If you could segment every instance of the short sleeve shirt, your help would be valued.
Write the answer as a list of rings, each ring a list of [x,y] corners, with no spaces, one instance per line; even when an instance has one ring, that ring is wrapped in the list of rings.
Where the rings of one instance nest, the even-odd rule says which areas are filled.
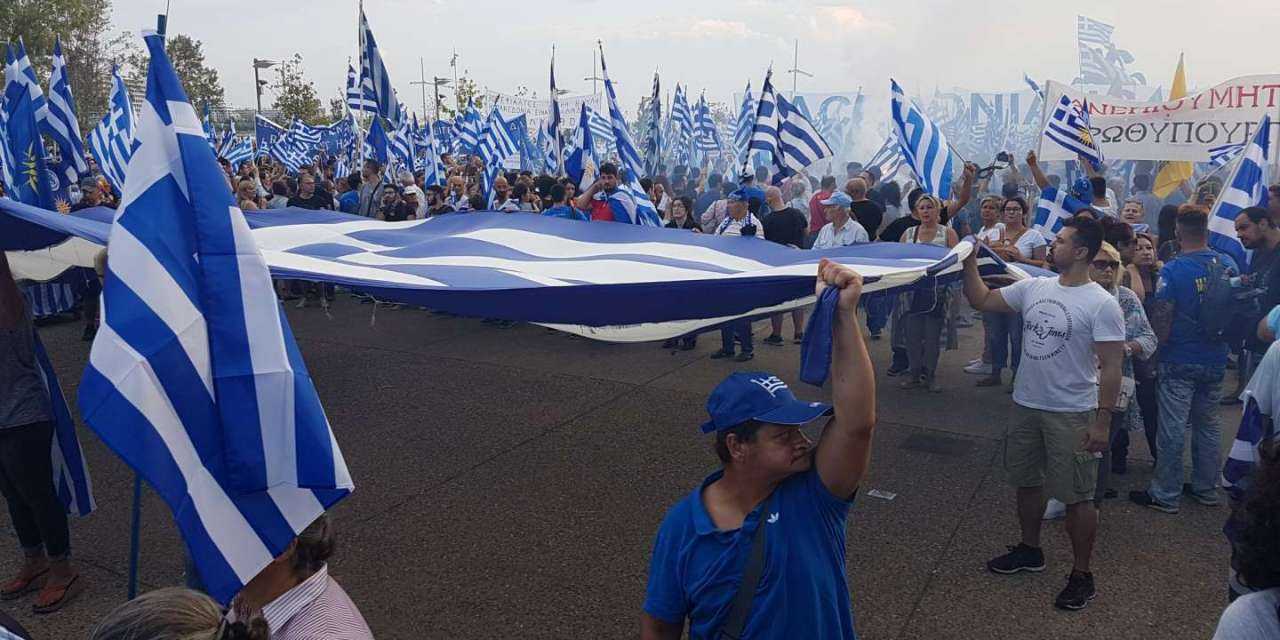
[[[1209,274],[1208,263],[1215,258],[1221,260],[1230,268],[1235,269],[1234,261],[1229,257],[1209,249],[1184,254],[1164,265],[1160,272],[1155,294],[1156,301],[1173,303],[1173,321],[1168,339],[1161,349],[1161,361],[1176,364],[1190,364],[1216,366],[1225,365],[1229,348],[1225,341],[1210,341],[1200,328],[1198,320],[1202,295],[1206,287]]]
[[[723,531],[716,528],[703,503],[703,490],[722,476],[722,470],[709,475],[699,487],[669,510],[656,536],[643,611],[655,618],[677,625],[688,619],[690,640],[713,639],[724,622],[741,579],[757,526],[769,526],[765,542],[765,563],[742,637],[756,639],[856,639],[846,574],[846,520],[853,501],[832,496],[814,468],[783,480],[774,493],[746,517],[740,530]]]
[[[999,290],[1007,304],[1021,314],[1023,324],[1022,357],[1015,383],[1013,400],[1021,406],[1057,413],[1074,413],[1097,409],[1097,366],[1093,346],[1095,342],[1119,342],[1125,340],[1125,325],[1122,312],[1116,298],[1096,283],[1067,287],[1056,276],[1024,279]]]

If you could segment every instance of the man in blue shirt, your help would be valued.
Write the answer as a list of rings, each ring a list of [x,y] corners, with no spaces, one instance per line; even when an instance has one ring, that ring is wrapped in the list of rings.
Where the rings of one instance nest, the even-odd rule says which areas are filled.
[[[554,205],[541,212],[544,216],[564,218],[565,219],[586,221],[587,217],[584,213],[569,205],[566,190],[564,184],[555,184],[551,189],[549,195]]]
[[[827,404],[799,402],[781,379],[762,372],[733,373],[712,392],[707,404],[711,418],[701,429],[716,434],[715,449],[724,467],[710,475],[687,497],[669,509],[656,537],[641,625],[642,640],[680,639],[687,619],[692,640],[717,638],[731,611],[758,527],[765,526],[763,566],[742,631],[743,638],[855,639],[846,572],[846,518],[868,463],[876,416],[875,375],[858,325],[857,309],[862,287],[861,277],[851,269],[823,259],[819,267],[819,286],[840,288],[832,329],[831,378],[834,415],[815,446],[798,427],[832,411]]]
[[[1183,452],[1188,425],[1192,432],[1192,478],[1189,495],[1198,502],[1207,505],[1218,505],[1216,485],[1219,470],[1220,424],[1217,410],[1228,353],[1228,343],[1209,336],[1199,324],[1200,309],[1210,274],[1209,265],[1217,259],[1235,274],[1240,271],[1231,257],[1208,248],[1208,221],[1206,212],[1197,208],[1186,208],[1178,213],[1175,227],[1181,254],[1161,269],[1151,316],[1151,323],[1159,341],[1160,356],[1158,382],[1159,426],[1156,442],[1156,469],[1148,490],[1130,492],[1130,499],[1135,503],[1167,513],[1177,513],[1183,489]]]

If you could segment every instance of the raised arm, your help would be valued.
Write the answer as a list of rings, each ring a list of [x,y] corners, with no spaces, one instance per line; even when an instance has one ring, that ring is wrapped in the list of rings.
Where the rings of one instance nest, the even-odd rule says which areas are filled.
[[[976,260],[977,246],[964,261],[964,293],[971,306],[978,310],[1003,313],[1011,313],[1016,312],[1004,299],[999,290],[991,290],[982,279],[978,270]]]
[[[585,191],[577,197],[574,204],[579,209],[589,211],[595,195],[600,189],[598,179]]]
[[[1039,166],[1037,158],[1034,150],[1028,152],[1026,159],[1026,163],[1035,183],[1041,191],[1047,188],[1051,185]]]
[[[868,467],[873,433],[876,423],[876,388],[874,371],[858,321],[857,309],[862,289],[862,277],[851,269],[823,258],[819,265],[817,287],[819,294],[827,285],[841,288],[833,331],[833,344],[831,370],[832,395],[835,412],[834,418],[823,431],[817,447],[815,462],[818,474],[829,491],[839,498],[849,498],[855,492]]]
[[[949,215],[956,216],[966,206],[970,199],[972,194],[977,166],[972,163],[965,163],[962,173],[962,183],[956,198],[950,200],[945,204]]]
[[[1078,157],[1079,164],[1083,167],[1087,177],[1091,178],[1104,176],[1103,171],[1095,169],[1089,161],[1082,157]]]

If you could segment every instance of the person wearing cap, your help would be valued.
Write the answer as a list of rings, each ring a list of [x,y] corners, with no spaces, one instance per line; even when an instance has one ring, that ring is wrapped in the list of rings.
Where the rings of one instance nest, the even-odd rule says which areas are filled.
[[[748,204],[748,208],[751,213],[758,216],[761,214],[761,208],[765,201],[765,192],[763,188],[757,186],[757,182],[763,182],[764,180],[750,173],[743,173],[740,177],[739,189],[744,195]],[[767,168],[761,167],[765,172],[765,176],[767,179]]]
[[[619,188],[620,178],[618,166],[611,162],[605,162],[600,165],[596,181],[577,198],[576,205],[578,209],[589,212],[591,221],[630,222],[637,210],[637,205],[631,196]]]
[[[85,177],[80,181],[79,186],[81,194],[80,200],[69,208],[73,212],[93,207],[104,206],[115,208],[111,204],[104,201],[103,194],[99,181],[93,177]]]
[[[849,195],[843,192],[834,192],[827,199],[820,201],[824,208],[825,217],[831,221],[822,227],[814,241],[812,249],[825,249],[851,245],[851,244],[869,242],[869,237],[865,228],[857,221],[852,219],[850,206],[853,202]]]
[[[743,188],[730,193],[727,197],[727,215],[715,231],[715,235],[756,237],[763,232],[761,223],[748,209],[747,196]],[[722,359],[733,358],[738,362],[745,362],[753,359],[753,341],[750,321],[744,318],[730,321],[721,327],[722,349],[709,356],[713,359]],[[741,353],[734,358],[735,341],[741,343],[742,347]]]
[[[655,538],[641,622],[642,640],[680,638],[687,621],[690,638],[719,638],[727,621],[756,539],[762,540],[763,569],[743,621],[741,638],[855,639],[846,568],[846,520],[867,467],[876,420],[876,380],[866,345],[856,324],[863,280],[854,270],[823,259],[818,270],[819,296],[826,287],[838,287],[830,335],[832,405],[798,400],[783,380],[764,372],[734,372],[716,387],[706,403],[710,419],[701,426],[704,433],[715,433],[715,450],[722,466],[667,512]],[[832,414],[815,446],[799,427]]]

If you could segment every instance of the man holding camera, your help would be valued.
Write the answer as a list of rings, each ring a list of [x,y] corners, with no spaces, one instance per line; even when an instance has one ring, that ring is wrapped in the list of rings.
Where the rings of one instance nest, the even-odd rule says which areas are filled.
[[[748,210],[748,194],[742,189],[730,193],[727,197],[727,214],[714,233],[721,236],[735,236],[756,237],[761,228],[761,222]],[[730,321],[721,328],[722,349],[711,355],[712,359],[734,358],[738,362],[745,362],[753,359],[753,344],[750,321],[746,318]],[[742,344],[742,352],[735,358],[735,338]]]

